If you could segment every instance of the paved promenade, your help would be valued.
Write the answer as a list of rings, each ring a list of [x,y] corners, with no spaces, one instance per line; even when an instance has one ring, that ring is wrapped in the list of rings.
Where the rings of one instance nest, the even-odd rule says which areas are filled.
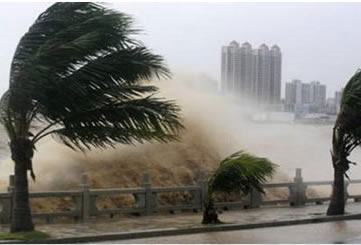
[[[210,232],[184,235],[170,236],[152,237],[137,239],[120,240],[102,241],[97,243],[116,244],[356,244],[360,244],[361,240],[360,232],[361,226],[361,221],[357,220],[349,220],[347,221],[335,221],[315,224],[293,225],[278,227],[263,228],[220,232]]]
[[[36,229],[42,231],[49,233],[53,239],[62,238],[67,238],[83,236],[99,236],[107,234],[124,233],[158,230],[173,228],[174,229],[197,228],[205,226],[200,224],[202,213],[196,213],[184,212],[176,214],[157,214],[149,216],[142,216],[138,217],[130,216],[116,216],[112,219],[108,218],[91,218],[88,222],[84,223],[57,224],[41,225],[37,225]],[[292,220],[299,220],[319,218],[325,217],[327,205],[311,205],[302,207],[264,207],[256,209],[241,209],[225,211],[220,215],[220,219],[227,224],[252,224],[276,222]],[[346,208],[347,214],[361,214],[361,203],[349,203]],[[1,231],[8,231],[8,226],[3,224],[0,228]]]

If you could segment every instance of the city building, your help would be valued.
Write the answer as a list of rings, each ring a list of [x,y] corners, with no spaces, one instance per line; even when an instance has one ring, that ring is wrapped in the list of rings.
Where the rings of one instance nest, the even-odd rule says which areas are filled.
[[[238,85],[240,78],[240,66],[239,49],[239,45],[236,41],[232,41],[229,46],[226,46],[222,47],[222,57],[221,64],[222,68],[221,75],[221,82],[222,80],[221,86],[222,92],[233,93],[237,93],[238,89],[237,83]]]
[[[299,103],[307,104],[311,104],[312,100],[311,91],[311,84],[306,83],[302,83],[301,99]]]
[[[274,104],[279,104],[281,101],[281,88],[282,68],[282,56],[280,48],[277,45],[273,45],[271,48],[271,84],[271,95],[270,93],[271,99],[271,103]]]
[[[256,69],[257,73],[256,86],[256,94],[257,102],[260,104],[266,104],[272,102],[270,101],[271,89],[271,60],[270,51],[267,45],[263,44],[262,44],[256,52],[257,52],[256,58],[257,60],[257,64]]]
[[[335,94],[335,100],[336,114],[338,114],[340,110],[340,106],[343,92],[343,87],[340,91],[336,91]]]
[[[329,114],[337,114],[337,109],[336,102],[335,98],[328,98],[326,101],[326,113]]]
[[[253,52],[251,44],[248,43],[248,42],[244,42],[246,43],[243,43],[240,49],[240,93],[244,96],[251,95],[254,93],[254,89],[253,84],[254,84],[254,80],[253,73],[254,75],[253,66]]]
[[[285,98],[285,110],[288,111],[321,112],[326,108],[326,85],[321,84],[319,81],[313,81],[309,83],[303,83],[299,80],[293,80],[292,82],[286,83]]]
[[[276,45],[272,46],[270,50],[266,44],[262,44],[258,49],[253,49],[250,43],[246,42],[240,46],[238,42],[233,41],[227,46],[222,46],[221,71],[221,88],[223,93],[232,94],[246,101],[252,101],[262,105],[276,104],[280,104],[281,98],[281,90],[282,56],[280,48]]]
[[[335,115],[339,113],[343,89],[340,90],[342,91],[336,91],[334,94],[334,98],[328,98],[326,102],[326,113]]]
[[[312,81],[310,84],[310,94],[311,104],[312,104],[320,108],[325,106],[326,102],[326,85],[322,85],[319,81]]]
[[[286,83],[285,98],[285,110],[288,111],[294,111],[295,109],[295,105],[299,105],[302,104],[302,82],[299,80],[293,80],[292,82],[288,83]]]

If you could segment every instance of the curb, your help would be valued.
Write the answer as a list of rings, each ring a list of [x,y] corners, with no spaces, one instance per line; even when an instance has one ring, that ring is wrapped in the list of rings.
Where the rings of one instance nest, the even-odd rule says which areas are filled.
[[[199,233],[210,232],[232,231],[237,230],[252,229],[261,228],[278,227],[292,225],[319,223],[335,221],[350,220],[361,219],[361,213],[359,214],[352,214],[332,216],[328,216],[313,218],[299,219],[295,220],[273,221],[259,223],[243,224],[229,224],[194,227],[195,228],[174,228],[158,229],[142,231],[128,232],[108,233],[101,235],[90,235],[84,236],[42,240],[38,241],[36,240],[28,241],[12,240],[0,241],[0,244],[16,244],[23,243],[32,244],[36,243],[41,244],[58,243],[84,243],[100,241],[120,240],[131,239],[146,238],[164,236],[169,236],[193,234]]]

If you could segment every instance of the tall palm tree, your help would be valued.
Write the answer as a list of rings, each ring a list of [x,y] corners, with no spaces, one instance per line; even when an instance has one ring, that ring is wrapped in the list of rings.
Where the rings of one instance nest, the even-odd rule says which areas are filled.
[[[271,177],[274,173],[277,165],[274,164],[267,159],[254,156],[243,151],[239,151],[222,160],[218,168],[217,168],[208,179],[208,189],[204,204],[203,219],[202,224],[220,223],[214,204],[214,192],[224,192],[228,193],[237,191],[247,195],[253,188],[263,193],[262,185],[265,183],[267,177]]]
[[[15,164],[15,189],[13,195],[13,208],[11,220],[11,232],[30,231],[34,229],[29,204],[27,171],[35,179],[32,167],[32,159],[36,143],[45,136],[51,135],[72,149],[83,151],[96,147],[112,146],[117,143],[130,144],[147,140],[154,140],[165,142],[176,139],[178,132],[182,127],[179,115],[180,108],[172,101],[157,98],[153,96],[157,88],[141,82],[156,77],[169,77],[170,73],[163,63],[163,58],[152,53],[132,36],[140,31],[132,27],[133,21],[129,16],[93,3],[79,2],[75,3],[56,3],[43,12],[20,40],[12,60],[9,89],[1,98],[1,121],[7,132],[10,142],[11,157]],[[43,126],[40,130],[33,131],[34,122]]]
[[[348,82],[343,91],[340,106],[340,111],[337,117],[333,130],[331,155],[334,171],[334,179],[331,200],[327,212],[328,215],[333,215],[344,214],[345,204],[344,181],[344,176],[348,177],[346,172],[349,168],[351,164],[356,164],[347,159],[354,149],[361,144],[361,73],[359,69]]]

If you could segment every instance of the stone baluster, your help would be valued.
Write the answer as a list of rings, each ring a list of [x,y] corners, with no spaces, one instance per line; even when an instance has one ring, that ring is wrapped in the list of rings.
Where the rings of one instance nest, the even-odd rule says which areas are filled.
[[[306,192],[307,185],[303,182],[302,173],[302,169],[297,167],[295,176],[294,181],[289,187],[290,193],[289,201],[291,206],[300,206],[305,205],[307,199]]]

